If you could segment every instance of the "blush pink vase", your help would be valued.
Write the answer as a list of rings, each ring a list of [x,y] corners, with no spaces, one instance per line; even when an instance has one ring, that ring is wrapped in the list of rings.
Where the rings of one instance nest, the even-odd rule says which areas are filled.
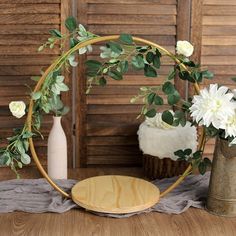
[[[48,175],[53,179],[67,179],[67,143],[66,136],[62,127],[61,122],[61,117],[53,117],[53,126],[50,132],[48,139],[48,154],[47,158],[48,164]]]

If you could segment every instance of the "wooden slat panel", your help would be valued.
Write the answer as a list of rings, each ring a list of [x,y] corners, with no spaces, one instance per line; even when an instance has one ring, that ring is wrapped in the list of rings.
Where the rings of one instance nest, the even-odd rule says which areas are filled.
[[[18,4],[24,4],[28,3],[27,4],[29,3],[34,4],[45,3],[49,4],[47,3],[59,3],[57,4],[61,3],[61,0],[1,0],[1,3],[5,3]]]
[[[43,13],[60,14],[60,6],[59,4],[0,4],[0,9],[1,15],[10,14],[25,14],[23,13],[32,14],[41,14]],[[22,0],[21,3],[23,2]],[[2,3],[2,1],[0,2]]]
[[[56,48],[50,50],[48,48],[40,52],[37,51],[38,46],[34,45],[22,46],[13,46],[11,45],[10,47],[2,46],[0,46],[0,55],[38,55],[43,54],[54,55],[58,55],[59,53],[60,52],[58,47],[54,47]]]
[[[235,26],[236,24],[236,20],[235,16],[221,16],[217,15],[219,16],[203,16],[203,25],[210,25],[219,26],[217,25],[221,26],[230,25]]]
[[[230,56],[232,55],[233,57],[236,53],[236,47],[234,46],[221,46],[215,45],[217,46],[211,45],[213,46],[203,46],[202,49],[202,55],[216,55],[216,56],[220,54],[221,55],[228,56],[226,55]]]
[[[231,16],[236,14],[236,5],[234,6],[230,5],[228,6],[212,5],[205,5],[203,10],[203,14],[206,16],[210,15],[214,16],[215,15],[220,15],[222,16],[231,15]]]
[[[105,24],[109,24],[114,25],[112,24],[128,25],[132,24],[133,25],[146,25],[144,24],[152,25],[156,25],[156,21],[160,25],[171,25],[176,24],[176,19],[174,15],[159,15],[161,16],[155,15],[140,15],[142,14],[136,15],[122,15],[120,14],[115,16],[110,14],[108,15],[88,15],[88,24],[99,25]]]
[[[14,15],[10,14],[8,15],[0,15],[0,25],[14,25],[29,24],[33,24],[31,25],[38,24],[43,24],[41,25],[48,24],[58,24],[60,23],[60,19],[58,14],[20,14]]]
[[[83,165],[88,164],[124,164],[139,163],[138,157],[140,154],[137,141],[137,130],[142,120],[137,120],[136,118],[140,111],[142,101],[130,105],[130,99],[137,94],[140,86],[157,85],[161,84],[164,80],[170,69],[173,68],[174,62],[164,57],[162,63],[158,78],[145,78],[142,72],[135,71],[131,68],[127,75],[124,76],[124,80],[120,81],[108,80],[108,84],[105,88],[94,86],[89,95],[86,96],[86,102],[83,96],[84,91],[79,90],[78,95],[87,106],[85,109],[84,104],[78,104],[79,112],[79,120],[84,120],[83,124],[78,122],[80,126],[86,124],[86,130],[78,128],[79,141],[83,137],[87,138],[88,143],[79,150],[80,161]],[[79,9],[78,13],[89,30],[99,35],[110,35],[124,33],[128,33],[139,36],[158,43],[173,52],[175,51],[176,31],[176,1],[149,1],[131,0],[125,1],[121,0],[117,1],[112,0],[108,1],[78,0]],[[105,43],[99,43],[94,49],[87,59],[93,59],[100,60],[99,55],[100,51],[99,47]],[[124,143],[130,137],[132,141]],[[87,149],[87,158],[85,153]],[[116,158],[120,156],[119,160]]]
[[[141,164],[141,156],[136,156],[138,155],[133,156],[127,155],[129,156],[123,156],[125,155],[119,156],[119,155],[117,156],[88,156],[87,159],[87,164],[90,165],[117,165],[128,166],[128,165],[132,166],[136,165],[136,166]]]
[[[236,5],[236,2],[233,0],[223,0],[225,1],[219,0],[204,0],[204,4],[209,5]]]
[[[99,146],[110,145],[115,146],[120,145],[124,146],[131,145],[138,145],[138,143],[137,136],[127,136],[129,137],[123,136],[116,136],[112,137],[108,136],[109,137],[104,137],[98,136],[100,137],[88,137],[87,140],[87,145],[90,146]]]
[[[129,26],[123,25],[118,25],[115,27],[114,28],[109,25],[99,25],[93,26],[93,25],[88,27],[91,32],[97,32],[97,34],[120,34],[125,32],[129,32],[130,34],[139,35],[148,35],[146,34],[150,33],[150,26],[144,25],[142,27],[138,27],[133,25],[127,25]],[[157,26],[152,26],[152,31],[154,35],[175,35],[176,33],[176,31],[175,26],[161,26],[155,25]]]
[[[236,27],[234,26],[230,26],[227,25],[223,26],[203,26],[203,35],[209,35],[214,36],[212,35],[223,36],[232,36],[230,35],[235,36],[236,34]]]
[[[228,0],[224,1],[214,0],[204,0],[203,13],[203,22],[202,51],[201,64],[208,67],[215,75],[214,80],[205,80],[201,87],[207,86],[211,83],[216,83],[227,86],[232,89],[235,88],[235,84],[230,78],[236,75],[235,65],[236,53],[236,30],[235,32],[236,18],[235,14],[236,12],[236,1]],[[204,155],[212,158],[214,147],[214,140],[212,140],[206,144]]]
[[[122,14],[133,15],[144,14],[148,15],[152,14],[159,15],[176,15],[176,6],[174,5],[147,4],[139,4],[139,6],[137,9],[137,1],[136,4],[129,4],[128,6],[123,4],[100,4],[89,4],[88,7],[88,14],[103,14],[104,12],[104,8],[106,8],[110,15],[111,14],[115,14],[116,15],[120,13],[118,12],[122,12]]]
[[[15,45],[13,46],[20,45],[20,46],[25,45],[29,46],[32,45],[41,45],[43,41],[44,42],[48,40],[47,39],[49,35],[17,35],[17,37],[15,37],[11,35],[1,35],[0,41],[0,45]],[[34,46],[35,51],[37,48],[37,46]]]
[[[11,115],[8,106],[9,102],[16,100],[21,100],[28,104],[30,91],[25,85],[34,86],[35,82],[29,79],[33,75],[39,75],[41,69],[45,69],[60,53],[58,45],[52,50],[45,50],[39,53],[37,49],[40,45],[46,41],[49,36],[49,30],[54,28],[59,29],[61,26],[61,19],[62,11],[64,8],[63,3],[68,5],[69,1],[65,0],[61,5],[61,0],[1,0],[0,5],[0,64],[0,90],[1,95],[0,100],[0,121],[1,125],[0,132],[1,137],[7,137],[12,135],[12,128],[22,125],[26,118],[17,119]],[[51,116],[45,116],[42,126],[42,132],[45,136],[45,140],[37,139],[35,141],[36,151],[44,166],[46,162],[47,137],[52,125],[52,117]],[[33,161],[31,165],[34,165]]]
[[[3,27],[0,27],[0,35],[25,35],[44,34],[48,35],[49,30],[52,29],[59,29],[59,25],[58,25],[52,24],[54,25],[23,25],[25,26],[19,25],[7,25]]]
[[[146,5],[155,4],[176,4],[176,0],[148,0],[150,1],[142,0],[118,0],[120,1],[114,0],[88,0],[85,2],[90,3],[102,3],[102,4],[106,3],[111,4],[112,2],[112,4],[116,3],[117,5],[117,3],[122,4],[133,4],[135,3],[136,5],[143,4],[148,4]]]
[[[226,45],[224,46],[231,45],[236,45],[236,36],[202,36],[203,45]]]

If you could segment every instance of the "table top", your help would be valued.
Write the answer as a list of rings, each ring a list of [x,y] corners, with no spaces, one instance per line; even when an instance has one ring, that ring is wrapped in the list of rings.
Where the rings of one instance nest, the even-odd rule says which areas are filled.
[[[149,236],[187,236],[191,235],[196,236],[231,236],[235,235],[236,229],[236,218],[226,218],[212,215],[204,210],[192,208],[179,215],[171,215],[155,212],[140,214],[127,218],[117,219],[97,216],[82,210],[72,210],[62,214],[49,213],[37,214],[18,212],[4,214],[0,214],[0,221],[1,235],[7,236],[10,235],[31,235],[35,236],[39,235],[45,236],[49,235],[62,236],[67,235],[74,236],[72,235],[88,236],[92,235],[99,236],[143,236],[141,235]],[[142,168],[83,168],[68,171],[70,178],[75,178],[84,179],[89,177],[107,174],[126,175],[138,177],[142,177]],[[40,177],[39,173],[33,168],[25,168],[22,171],[22,177],[27,178]],[[16,178],[8,168],[1,168],[0,175],[0,179],[7,179]]]

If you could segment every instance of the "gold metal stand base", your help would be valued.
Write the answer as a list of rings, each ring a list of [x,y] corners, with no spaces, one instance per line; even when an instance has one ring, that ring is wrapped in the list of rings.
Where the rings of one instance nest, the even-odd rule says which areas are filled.
[[[97,212],[108,213],[120,214],[136,212],[144,210],[150,208],[158,202],[160,198],[160,191],[156,186],[149,182],[142,179],[131,177],[125,176],[110,175],[106,176],[99,176],[86,179],[76,184],[72,189],[72,198],[74,202],[85,209]]]

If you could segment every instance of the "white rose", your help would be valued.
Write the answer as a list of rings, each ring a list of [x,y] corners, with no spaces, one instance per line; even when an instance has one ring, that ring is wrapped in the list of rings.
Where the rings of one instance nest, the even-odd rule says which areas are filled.
[[[11,110],[12,115],[18,118],[20,118],[25,115],[25,110],[26,106],[24,102],[22,101],[13,101],[11,102],[10,102],[9,106],[10,112]]]
[[[193,53],[194,49],[193,45],[187,41],[177,41],[177,44],[176,48],[177,54],[187,56],[185,57],[190,57]]]

